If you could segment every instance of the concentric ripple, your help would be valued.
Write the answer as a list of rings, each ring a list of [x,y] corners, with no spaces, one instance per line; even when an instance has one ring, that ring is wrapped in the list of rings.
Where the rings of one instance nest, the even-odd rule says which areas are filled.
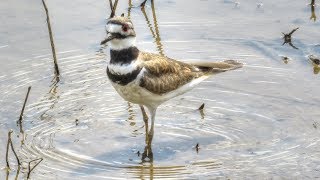
[[[139,108],[135,105],[123,101],[116,93],[110,85],[105,75],[105,69],[104,54],[94,54],[72,55],[60,59],[65,72],[60,83],[50,88],[46,94],[27,106],[28,112],[25,119],[25,131],[26,137],[20,153],[24,160],[40,157],[44,158],[43,162],[35,172],[36,179],[51,178],[70,178],[78,179],[95,178],[108,179],[113,178],[177,178],[222,177],[236,177],[244,173],[253,177],[260,174],[265,175],[272,173],[276,175],[282,173],[282,168],[297,168],[301,161],[308,159],[312,162],[312,157],[307,152],[316,147],[319,140],[313,137],[312,132],[300,134],[292,133],[291,129],[300,130],[292,126],[288,126],[286,121],[278,117],[288,116],[285,112],[276,109],[291,103],[291,99],[278,99],[275,94],[269,96],[258,93],[232,89],[214,77],[205,82],[198,88],[161,106],[158,112],[156,122],[156,131],[153,147],[154,163],[141,163],[141,154],[144,149],[144,126]],[[263,97],[264,103],[259,107],[250,107],[250,101],[256,101]],[[230,73],[222,77],[224,82],[236,76]],[[196,110],[204,102],[205,107],[203,112]],[[196,143],[200,145],[198,154],[195,148]],[[299,114],[291,114],[292,120]],[[300,127],[307,125],[301,122]],[[277,107],[273,102],[277,99]],[[246,71],[251,71],[249,66]],[[272,112],[277,111],[277,116]]]
[[[212,60],[237,59],[245,64],[242,69],[217,75],[208,79],[193,90],[162,105],[157,112],[152,150],[154,159],[152,163],[140,160],[145,148],[145,128],[139,106],[124,101],[111,86],[107,79],[105,71],[108,53],[103,47],[97,53],[99,39],[105,35],[104,28],[107,3],[102,1],[47,1],[52,19],[61,77],[59,83],[54,82],[51,52],[49,46],[45,22],[40,11],[41,2],[33,1],[17,1],[17,7],[4,3],[0,5],[5,22],[0,34],[4,42],[0,45],[1,69],[0,79],[1,103],[0,136],[6,137],[8,129],[14,129],[13,143],[22,162],[21,178],[26,178],[28,162],[37,158],[44,158],[31,174],[32,179],[155,179],[159,178],[178,179],[279,179],[287,178],[298,179],[319,179],[320,165],[319,137],[320,117],[319,75],[314,74],[312,67],[305,57],[311,54],[320,54],[316,39],[320,23],[309,22],[309,13],[304,2],[284,1],[280,3],[273,0],[257,5],[255,1],[236,3],[229,1],[154,1],[156,12],[151,12],[151,7],[147,4],[146,9],[147,20],[139,8],[132,8],[131,15],[137,34],[137,45],[142,49],[148,51],[163,50],[169,57],[188,60]],[[27,86],[33,86],[24,116],[23,123],[24,136],[20,136],[16,121],[19,115]],[[293,49],[289,46],[282,46],[281,32],[287,32],[289,26],[301,26],[294,38],[294,43],[300,50]],[[11,177],[16,167],[14,156],[10,153]],[[127,1],[120,1],[118,12],[127,11]],[[5,152],[5,138],[0,138],[0,151]],[[290,61],[283,63],[282,56],[288,57]],[[20,10],[21,7],[31,7],[30,11]],[[203,111],[197,110],[204,103]],[[185,11],[196,7],[197,11]],[[132,1],[134,6],[139,1]],[[1,177],[4,171],[0,171]]]

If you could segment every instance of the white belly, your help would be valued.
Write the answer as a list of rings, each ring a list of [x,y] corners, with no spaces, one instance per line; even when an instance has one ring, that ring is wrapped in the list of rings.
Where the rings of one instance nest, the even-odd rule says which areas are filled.
[[[157,95],[152,93],[141,87],[139,85],[137,81],[134,81],[124,86],[112,82],[112,84],[115,89],[122,98],[132,103],[139,104],[147,106],[157,106],[166,100],[160,95]]]
[[[186,92],[194,88],[194,86],[198,84],[202,81],[208,77],[209,76],[203,76],[203,77],[196,79],[185,85],[171,92],[164,94],[160,95],[152,93],[149,91],[139,86],[139,84],[138,80],[136,80],[124,86],[112,82],[113,87],[115,88],[119,95],[127,101],[137,104],[139,104],[147,106],[157,107],[158,106],[162,103],[168,100],[185,93]]]

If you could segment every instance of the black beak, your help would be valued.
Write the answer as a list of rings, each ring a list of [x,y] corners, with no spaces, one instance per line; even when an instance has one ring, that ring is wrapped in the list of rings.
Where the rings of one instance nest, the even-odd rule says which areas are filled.
[[[100,45],[103,45],[108,42],[115,38],[115,35],[114,37],[111,33],[111,35],[107,37],[107,38],[102,41],[101,41]]]

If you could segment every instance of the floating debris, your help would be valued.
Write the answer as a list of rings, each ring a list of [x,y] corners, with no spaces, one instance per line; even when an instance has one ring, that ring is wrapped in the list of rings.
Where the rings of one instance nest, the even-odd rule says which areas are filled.
[[[308,57],[313,66],[313,70],[314,74],[319,74],[320,70],[320,58],[315,57],[314,55],[311,55]]]
[[[205,114],[204,113],[204,108],[205,104],[203,103],[198,109],[200,113],[201,117],[201,119],[204,119]]]
[[[318,124],[319,123],[315,122],[314,121],[313,126],[316,130],[318,126]]]
[[[203,110],[205,105],[204,103],[197,109],[199,110]]]
[[[315,55],[311,55],[310,54],[309,59],[313,64],[314,65],[319,66],[320,64],[320,59],[314,56]]]
[[[292,35],[295,31],[299,29],[299,27],[294,29],[289,33],[287,34],[282,32],[283,36],[284,34],[283,40],[284,38],[284,41],[282,45],[287,44],[287,43],[292,47],[295,49],[299,49],[297,47],[292,44]]]
[[[199,143],[197,143],[195,147],[197,154],[199,152],[200,146],[199,148]]]
[[[282,60],[285,64],[288,64],[291,59],[289,57],[285,56],[281,56]]]

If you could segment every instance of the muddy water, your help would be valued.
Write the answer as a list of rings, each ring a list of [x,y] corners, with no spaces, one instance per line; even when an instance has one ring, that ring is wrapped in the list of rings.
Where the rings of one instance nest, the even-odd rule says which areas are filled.
[[[109,56],[107,47],[100,47],[99,43],[103,39],[105,19],[110,13],[107,1],[47,1],[50,13],[61,74],[61,81],[55,85],[53,81],[53,65],[44,11],[40,1],[13,1],[0,3],[1,24],[0,33],[0,88],[1,92],[0,127],[1,177],[6,177],[5,164],[5,154],[7,133],[10,129],[14,130],[13,140],[15,148],[22,162],[22,168],[18,179],[26,178],[28,162],[39,157],[44,159],[31,174],[31,179],[115,179],[132,178],[143,179],[174,178],[197,179],[222,178],[241,179],[272,178],[286,178],[290,177],[315,179],[320,177],[320,158],[319,141],[320,115],[319,76],[306,56],[311,54],[320,57],[319,21],[311,19],[311,7],[305,2],[279,1],[181,1],[155,1],[155,13],[149,1],[146,7],[146,18],[139,8],[132,8],[130,12],[137,34],[137,45],[144,50],[154,52],[162,52],[168,56],[186,61],[207,60],[237,59],[247,64],[241,70],[220,74],[209,79],[193,90],[162,105],[158,111],[152,149],[154,157],[152,163],[140,161],[145,147],[144,125],[139,107],[122,100],[111,87],[105,75],[106,64]],[[16,125],[28,86],[32,86],[23,121],[24,139]],[[300,27],[292,36],[292,44],[299,49],[295,49],[288,44],[283,45],[282,32],[288,33],[296,27]],[[9,174],[9,179],[14,179],[17,167],[14,156],[10,154],[10,162],[12,169]],[[119,13],[128,11],[128,3],[120,0],[118,9]],[[205,102],[204,112],[200,112],[196,109]],[[195,150],[196,143],[200,145],[199,152]],[[139,1],[132,1],[133,6],[138,5]],[[283,61],[282,56],[288,57],[289,61]],[[316,5],[315,14],[320,16]]]

